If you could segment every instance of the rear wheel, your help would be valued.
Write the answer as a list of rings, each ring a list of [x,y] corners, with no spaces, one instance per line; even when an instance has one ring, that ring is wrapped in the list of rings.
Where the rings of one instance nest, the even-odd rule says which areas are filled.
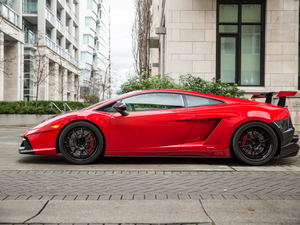
[[[272,129],[266,124],[258,122],[252,122],[244,125],[240,127],[237,131],[234,136],[232,145],[233,147],[233,151],[236,157],[241,161],[247,164],[252,165],[260,165],[264,164],[273,158],[277,150],[278,145],[278,141],[276,135]]]
[[[61,134],[59,138],[59,147],[61,152],[65,159],[72,163],[77,164],[86,164],[91,163],[98,159],[102,153],[104,144],[103,143],[103,138],[101,132],[93,125],[87,122],[80,121],[71,124],[66,127]]]

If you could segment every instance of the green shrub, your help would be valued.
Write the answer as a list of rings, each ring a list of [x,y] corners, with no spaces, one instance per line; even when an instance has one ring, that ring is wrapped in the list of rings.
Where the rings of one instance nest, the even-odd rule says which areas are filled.
[[[94,104],[100,101],[99,96],[98,96],[94,94],[89,94],[84,97],[84,101],[85,103]]]
[[[143,77],[139,76],[135,76],[129,79],[128,80],[128,81],[121,85],[121,92],[119,92],[119,94],[123,94],[129,92],[139,90],[161,89],[181,89],[180,85],[176,84],[174,80],[170,77],[166,75],[165,76],[159,75],[155,75],[145,79]]]
[[[219,95],[233,97],[242,98],[244,95],[245,91],[238,88],[237,84],[231,85],[226,82],[222,82],[221,80],[217,80],[214,78],[210,81],[203,80],[202,78],[193,76],[189,74],[188,75],[184,75],[180,77],[180,83],[183,87],[184,90],[186,90],[205,93]]]
[[[218,95],[234,97],[243,98],[245,91],[238,88],[237,84],[231,85],[226,82],[223,82],[220,80],[213,79],[212,81],[208,81],[204,80],[199,77],[196,77],[189,74],[180,77],[179,84],[175,83],[174,79],[166,75],[164,76],[161,75],[151,76],[145,80],[142,76],[136,76],[129,79],[128,81],[121,85],[121,91],[119,94],[127,93],[128,92],[138,90],[163,89],[178,89],[206,93]]]
[[[69,101],[39,101],[38,107],[35,107],[35,101],[15,101],[11,102],[5,101],[0,101],[0,114],[36,114],[40,115],[47,114],[57,114],[61,112],[53,106],[50,106],[50,103],[53,102],[62,110],[64,110],[64,103],[67,103],[71,109],[72,110],[74,110],[84,108],[90,105],[91,104],[86,103]],[[67,111],[71,110],[65,106],[65,110]]]

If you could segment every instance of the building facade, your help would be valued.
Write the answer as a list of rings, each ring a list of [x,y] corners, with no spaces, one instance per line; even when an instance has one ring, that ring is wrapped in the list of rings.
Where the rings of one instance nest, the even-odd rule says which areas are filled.
[[[22,57],[18,57],[24,54],[24,32],[22,29],[22,18],[18,15],[21,9],[12,10],[11,5],[6,4],[0,1],[0,63],[0,100],[7,100],[9,101],[22,99],[23,93],[23,68]]]
[[[168,74],[177,80],[181,75],[190,74],[210,81],[215,78],[232,84],[236,83],[242,89],[246,91],[246,96],[249,97],[254,93],[277,92],[282,90],[291,91],[299,90],[299,0],[289,0],[169,0],[153,0],[153,11],[154,15],[152,33],[150,40],[152,44],[152,74]],[[295,125],[300,128],[299,110],[300,100],[297,94],[295,97],[288,99],[287,103]]]
[[[33,100],[37,97],[41,100],[48,100],[77,101],[81,100],[80,91],[88,86],[91,92],[97,90],[99,96],[101,87],[107,94],[110,90],[103,83],[110,81],[110,63],[109,4],[108,0],[14,0],[0,0],[0,100],[12,101],[19,100]],[[88,82],[80,82],[88,73]],[[100,77],[105,80],[100,82]]]
[[[110,41],[110,16],[109,18],[110,6],[108,0],[86,0],[81,2],[82,8],[80,20],[80,35],[79,39],[81,48],[80,49],[80,58],[81,80],[81,98],[88,94],[93,94],[99,96],[100,99],[106,99],[111,97],[112,92],[111,85],[112,81],[111,74],[111,64]]]

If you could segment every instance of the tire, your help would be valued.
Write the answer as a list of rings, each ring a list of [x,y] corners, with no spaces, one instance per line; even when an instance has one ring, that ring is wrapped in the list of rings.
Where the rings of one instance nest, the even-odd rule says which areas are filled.
[[[262,165],[266,163],[272,159],[276,153],[278,145],[278,140],[274,131],[266,124],[259,122],[251,122],[241,126],[234,135],[232,143],[233,151],[237,159],[249,165],[256,166]]]
[[[98,128],[91,124],[87,122],[82,121],[78,121],[71,124],[66,127],[62,132],[59,138],[59,147],[62,154],[65,159],[73,164],[77,164],[82,165],[91,163],[98,159],[102,155],[104,145],[103,141],[103,137],[101,133]]]

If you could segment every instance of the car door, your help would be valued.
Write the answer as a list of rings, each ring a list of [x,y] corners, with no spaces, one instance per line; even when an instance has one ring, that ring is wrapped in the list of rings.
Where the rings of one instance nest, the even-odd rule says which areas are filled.
[[[222,136],[217,136],[214,140],[214,142],[208,141],[212,134],[216,129],[222,119],[218,114],[224,107],[225,103],[219,100],[198,96],[188,95],[190,96],[186,96],[187,107],[193,109],[196,115],[196,122],[189,134],[184,141],[184,142],[180,149],[180,152],[184,152],[185,155],[199,155],[203,156],[210,155],[212,151],[216,151],[219,142],[221,142]],[[226,130],[222,131],[226,133]]]
[[[185,140],[195,123],[196,115],[193,110],[185,110],[183,97],[181,94],[169,93],[149,93],[127,98],[121,101],[127,104],[129,115],[127,116],[123,116],[119,113],[112,113],[110,127],[109,144],[106,151],[113,155],[173,155]]]

